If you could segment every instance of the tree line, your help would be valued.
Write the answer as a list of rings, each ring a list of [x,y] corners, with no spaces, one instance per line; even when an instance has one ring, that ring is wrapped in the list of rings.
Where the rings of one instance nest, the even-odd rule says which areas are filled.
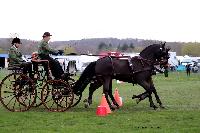
[[[133,39],[127,39],[107,38],[95,38],[93,39],[72,40],[68,41],[60,41],[50,42],[50,46],[54,48],[55,49],[60,49],[64,50],[65,55],[72,53],[83,54],[89,54],[89,53],[93,54],[97,54],[102,51],[110,51],[131,52],[141,52],[145,47],[154,43],[159,43],[159,41],[153,40]],[[200,43],[196,42],[190,42],[186,43],[182,42],[167,42],[166,45],[170,47],[172,52],[173,51],[178,53],[176,54],[179,55],[200,56]],[[23,54],[30,54],[38,49],[38,45],[39,41],[28,40],[26,39],[22,39],[22,43],[23,43],[20,48],[20,52],[21,50]],[[9,48],[11,47],[11,39],[9,38],[0,38],[0,53],[7,53]]]
[[[200,43],[186,43],[182,46],[181,53],[182,51],[182,55],[196,56],[200,56]]]
[[[112,43],[106,44],[105,42],[101,42],[98,47],[98,51],[113,51],[128,52],[133,52],[135,48],[134,44],[132,43],[128,44],[124,43],[125,44],[120,44],[116,47],[111,44]]]

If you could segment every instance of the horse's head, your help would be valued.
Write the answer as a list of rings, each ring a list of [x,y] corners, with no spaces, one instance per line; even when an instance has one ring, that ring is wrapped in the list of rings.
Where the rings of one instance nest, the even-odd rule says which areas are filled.
[[[160,50],[157,50],[159,51],[155,53],[156,63],[160,65],[161,67],[164,66],[168,65],[169,53],[170,48],[165,48],[165,44],[166,42],[162,43],[160,45]]]
[[[162,53],[158,61],[158,63],[162,69],[163,66],[165,68],[169,66],[168,61],[169,57],[170,59],[169,52],[170,48],[165,48]]]
[[[156,44],[151,45],[145,48],[140,54],[141,57],[145,59],[149,60],[155,65],[160,65],[164,66],[164,65],[168,64],[169,55],[168,51],[170,50],[169,48],[165,48],[165,44],[167,42],[163,42],[165,43]]]

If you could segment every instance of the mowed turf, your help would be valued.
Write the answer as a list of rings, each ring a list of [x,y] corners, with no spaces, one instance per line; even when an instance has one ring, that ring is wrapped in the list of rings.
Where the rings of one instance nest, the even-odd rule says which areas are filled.
[[[157,132],[170,132],[168,133],[176,132],[187,133],[200,132],[200,73],[194,74],[192,73],[190,77],[187,77],[185,72],[175,72],[169,73],[169,77],[165,79],[164,75],[160,74],[153,76],[154,83],[162,102],[166,109],[160,109],[154,110],[150,108],[148,98],[138,104],[133,100],[131,98],[133,94],[139,94],[145,91],[144,89],[137,85],[133,86],[130,84],[125,83],[117,85],[115,80],[113,80],[113,93],[117,86],[120,95],[123,99],[123,106],[119,109],[114,111],[106,117],[100,117],[96,116],[96,109],[100,102],[102,95],[102,88],[100,88],[93,94],[93,103],[90,108],[84,108],[83,100],[88,97],[88,88],[85,89],[82,100],[76,107],[72,108],[65,112],[57,113],[49,112],[42,106],[38,108],[33,108],[26,112],[9,112],[0,104],[0,132],[5,133],[13,132],[12,133],[22,132],[26,133],[55,132],[75,133],[80,132],[88,133],[109,132],[113,133],[142,132],[154,133]],[[5,75],[4,71],[0,71],[0,80],[2,80]],[[154,103],[158,105],[156,102],[153,96]]]

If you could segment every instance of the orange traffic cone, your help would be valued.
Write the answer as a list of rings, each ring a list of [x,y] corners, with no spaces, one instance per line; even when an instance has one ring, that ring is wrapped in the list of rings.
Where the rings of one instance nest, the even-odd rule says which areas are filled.
[[[99,116],[106,116],[107,114],[106,106],[98,106],[96,111],[96,115]]]
[[[114,98],[120,107],[122,106],[122,99],[119,95],[118,89],[117,88],[115,89]]]
[[[100,106],[105,106],[106,108],[106,110],[108,114],[111,113],[110,107],[109,106],[105,97],[105,94],[103,94],[101,101]]]

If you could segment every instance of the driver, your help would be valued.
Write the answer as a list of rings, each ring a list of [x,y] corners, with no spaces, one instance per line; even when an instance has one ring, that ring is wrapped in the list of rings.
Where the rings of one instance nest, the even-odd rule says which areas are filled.
[[[64,72],[59,62],[51,57],[50,58],[50,54],[56,55],[64,53],[60,50],[55,50],[51,48],[50,48],[48,43],[51,38],[49,37],[53,36],[48,32],[45,32],[42,37],[43,37],[43,38],[39,44],[38,51],[38,55],[41,60],[48,60],[49,62],[49,66],[51,70],[51,72],[55,79],[63,79],[65,75],[64,76]]]

